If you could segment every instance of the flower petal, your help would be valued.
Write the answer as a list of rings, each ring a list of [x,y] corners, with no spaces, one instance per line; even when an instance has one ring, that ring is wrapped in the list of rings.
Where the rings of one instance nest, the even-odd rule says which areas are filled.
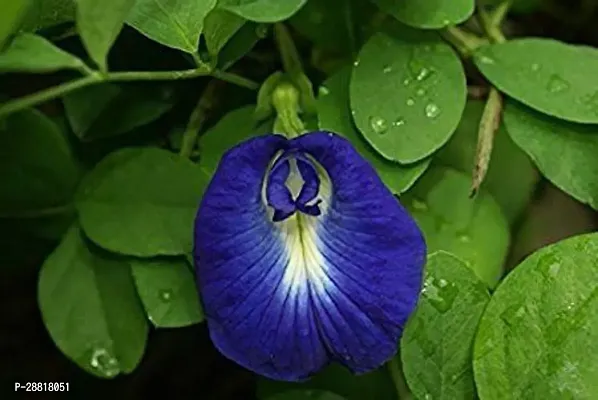
[[[415,222],[381,181],[373,168],[343,137],[327,132],[315,132],[298,137],[291,142],[291,146],[312,156],[328,173],[332,188],[332,196],[325,214],[308,228],[316,250],[323,264],[320,275],[322,290],[315,289],[312,298],[322,337],[334,358],[356,373],[366,372],[379,366],[394,355],[404,325],[416,305],[421,287],[426,250],[423,236]]]
[[[271,135],[254,139],[232,148],[223,158],[204,196],[197,215],[195,230],[195,255],[201,296],[212,341],[223,354],[243,366],[267,377],[284,380],[301,380],[321,369],[328,361],[326,350],[319,336],[313,308],[309,304],[310,298],[307,285],[291,296],[289,285],[282,284],[289,256],[277,230],[268,214],[262,198],[262,184],[270,162],[278,150],[284,149],[288,142],[283,137]]]
[[[403,326],[415,306],[420,290],[426,249],[423,237],[415,223],[379,179],[374,170],[345,139],[329,133],[317,132],[290,140],[274,135],[253,139],[230,150],[223,159],[203,198],[196,219],[195,252],[199,285],[212,340],[223,354],[249,369],[273,379],[301,380],[310,376],[332,360],[339,361],[356,373],[366,372],[378,367],[394,355]],[[322,213],[298,212],[283,221],[275,222],[266,202],[268,188],[264,181],[273,158],[281,150],[286,154],[296,152],[295,162],[304,181],[305,199],[315,200],[322,205]]]

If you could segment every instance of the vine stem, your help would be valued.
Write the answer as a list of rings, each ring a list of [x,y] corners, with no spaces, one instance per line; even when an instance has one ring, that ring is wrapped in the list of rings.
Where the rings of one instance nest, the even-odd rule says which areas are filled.
[[[90,70],[85,70],[86,76],[66,82],[61,84],[17,99],[0,104],[0,117],[28,108],[65,95],[79,89],[96,84],[101,83],[132,81],[153,81],[176,80],[190,79],[202,76],[209,76],[253,90],[257,90],[259,84],[241,76],[223,71],[217,70],[211,70],[207,65],[203,65],[194,69],[175,71],[137,71],[111,72],[104,74]]]
[[[217,81],[214,80],[209,82],[206,88],[200,97],[196,105],[191,114],[182,137],[182,141],[181,148],[179,152],[180,157],[190,158],[197,143],[197,137],[205,121],[207,113],[212,107],[212,101],[217,91]]]
[[[479,47],[487,44],[487,40],[478,36],[475,34],[467,31],[455,26],[449,26],[441,32],[443,38],[455,47],[458,52],[465,58],[470,57],[473,52]]]

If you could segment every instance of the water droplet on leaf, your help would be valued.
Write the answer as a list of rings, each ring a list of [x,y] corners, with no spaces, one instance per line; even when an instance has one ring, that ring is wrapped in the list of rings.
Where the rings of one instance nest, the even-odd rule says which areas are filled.
[[[458,240],[463,243],[467,243],[471,241],[471,239],[469,235],[466,234],[462,234],[458,236]]]
[[[320,86],[318,90],[318,94],[322,96],[328,95],[330,92],[330,90],[325,86]]]
[[[494,64],[495,62],[493,58],[486,56],[481,56],[479,60],[480,60],[481,63],[486,64]]]
[[[416,93],[418,96],[422,96],[425,95],[426,92],[425,89],[421,88],[417,90]]]
[[[408,98],[406,102],[407,106],[412,106],[416,103],[415,102],[412,98]]]
[[[411,82],[409,78],[405,78],[403,81],[403,85],[408,86]]]
[[[255,29],[256,36],[257,36],[262,39],[267,37],[268,35],[268,25],[264,24],[259,24]]]
[[[416,80],[421,82],[427,79],[433,74],[433,70],[423,67],[418,73],[416,77]]]
[[[553,278],[557,276],[560,268],[560,264],[558,263],[554,263],[549,266],[548,271],[551,277],[553,277]]]
[[[425,110],[425,115],[429,118],[435,118],[439,115],[441,111],[439,107],[434,103],[430,103],[426,105]]]
[[[384,73],[386,74],[391,72],[392,71],[392,67],[390,66],[385,66],[383,70],[383,74]]]
[[[424,287],[421,293],[427,298],[434,308],[443,314],[451,308],[458,293],[456,285],[445,280],[444,284],[441,287],[440,280],[437,283],[434,277],[428,277],[424,282]]]
[[[552,74],[548,82],[547,88],[549,92],[554,93],[560,93],[568,90],[569,88],[569,83],[563,79],[563,78],[556,74]]]
[[[393,121],[392,125],[395,127],[398,127],[404,125],[405,123],[404,119],[400,118],[399,118],[394,121]]]
[[[355,60],[353,64],[354,67],[358,67],[360,63],[360,62],[359,60]]]
[[[512,327],[516,326],[521,323],[522,319],[526,313],[525,308],[519,304],[517,304],[509,307],[504,310],[500,316],[500,318],[504,321],[506,325]]]
[[[90,366],[106,377],[113,377],[117,375],[119,371],[118,361],[113,357],[110,354],[105,348],[97,348],[92,351],[92,354],[90,360]]]
[[[370,118],[370,125],[374,131],[375,132],[379,134],[385,134],[388,129],[388,125],[385,119],[377,116],[375,116]]]
[[[159,298],[164,302],[168,302],[171,300],[172,296],[172,291],[170,290],[161,290],[159,293]]]
[[[531,66],[531,70],[535,72],[539,71],[541,67],[540,64],[534,63]]]

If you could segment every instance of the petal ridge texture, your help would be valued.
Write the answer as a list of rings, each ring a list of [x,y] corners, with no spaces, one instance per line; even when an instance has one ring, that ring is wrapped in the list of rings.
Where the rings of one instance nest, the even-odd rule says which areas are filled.
[[[203,197],[196,216],[194,253],[198,285],[212,342],[225,356],[246,368],[271,379],[301,381],[309,378],[331,362],[339,362],[357,375],[377,368],[395,355],[404,325],[416,306],[421,288],[426,251],[423,235],[413,219],[381,181],[373,168],[346,139],[330,132],[318,131],[290,139],[273,134],[252,138],[230,149],[223,157]]]

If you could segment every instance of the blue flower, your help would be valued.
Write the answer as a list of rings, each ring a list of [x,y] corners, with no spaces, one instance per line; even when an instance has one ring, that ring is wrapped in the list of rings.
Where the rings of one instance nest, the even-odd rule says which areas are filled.
[[[423,235],[413,220],[379,178],[373,168],[344,138],[330,132],[313,132],[291,139],[272,134],[250,139],[229,150],[223,157],[199,207],[195,223],[195,256],[199,289],[212,342],[225,356],[248,369],[272,379],[294,381],[307,379],[332,361],[341,363],[357,375],[377,368],[395,355],[404,324],[416,306],[421,287],[426,250]]]

